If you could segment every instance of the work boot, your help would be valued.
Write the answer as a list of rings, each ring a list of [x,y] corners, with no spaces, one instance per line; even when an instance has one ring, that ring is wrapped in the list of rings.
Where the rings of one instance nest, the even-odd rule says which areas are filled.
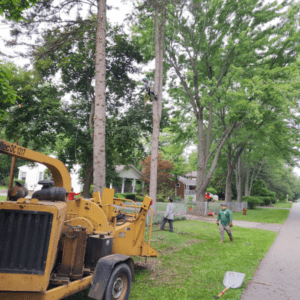
[[[232,239],[231,237],[230,242],[233,242],[233,238]]]

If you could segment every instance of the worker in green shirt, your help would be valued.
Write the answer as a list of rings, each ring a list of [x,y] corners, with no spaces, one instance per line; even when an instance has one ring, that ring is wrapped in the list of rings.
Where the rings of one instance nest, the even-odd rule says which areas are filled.
[[[219,212],[217,220],[217,224],[219,227],[220,235],[221,239],[220,243],[223,243],[224,241],[224,229],[225,229],[230,239],[230,242],[233,242],[233,239],[232,234],[230,228],[231,227],[233,226],[232,221],[232,213],[227,207],[225,203],[222,203],[221,205],[221,209]],[[221,221],[221,222],[218,221],[222,220]]]

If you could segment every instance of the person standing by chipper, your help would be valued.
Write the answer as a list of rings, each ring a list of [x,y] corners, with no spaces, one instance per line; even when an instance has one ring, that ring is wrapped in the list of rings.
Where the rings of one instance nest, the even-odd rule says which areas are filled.
[[[224,241],[224,230],[226,231],[230,239],[230,242],[233,242],[233,239],[232,234],[230,228],[231,227],[233,226],[232,221],[232,213],[228,208],[227,210],[227,205],[224,203],[221,204],[221,209],[218,214],[217,222],[216,222],[219,227],[220,235],[221,239],[220,243],[223,243]],[[221,219],[221,223],[220,221]]]

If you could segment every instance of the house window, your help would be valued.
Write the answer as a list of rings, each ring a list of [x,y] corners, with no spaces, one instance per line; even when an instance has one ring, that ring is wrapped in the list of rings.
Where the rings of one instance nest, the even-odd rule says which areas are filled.
[[[180,187],[180,183],[177,183],[177,187]]]
[[[26,172],[22,172],[21,176],[21,180],[26,180],[26,175],[27,173]]]
[[[43,172],[39,172],[39,181],[43,179]]]

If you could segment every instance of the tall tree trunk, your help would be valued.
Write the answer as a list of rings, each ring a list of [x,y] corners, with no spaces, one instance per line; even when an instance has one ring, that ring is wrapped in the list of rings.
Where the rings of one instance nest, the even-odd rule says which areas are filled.
[[[250,196],[249,182],[250,176],[250,164],[248,163],[246,172],[245,187],[245,196]]]
[[[83,193],[83,197],[84,197],[88,198],[89,196],[90,189],[92,176],[93,172],[93,156],[92,152],[88,154],[87,162],[87,166],[85,178],[84,182]]]
[[[236,180],[237,198],[237,202],[242,202],[243,198],[243,189],[244,171],[244,161],[242,156],[240,156],[237,163],[236,168]]]
[[[93,163],[94,171],[94,192],[99,190],[102,195],[103,188],[105,188],[106,165],[105,156],[105,136],[106,114],[106,66],[105,57],[106,59],[106,51],[105,47],[106,41],[106,0],[98,0],[97,30],[96,33],[96,51],[95,60],[96,66],[95,71],[95,105],[94,128],[94,165]]]
[[[209,180],[207,183],[206,176],[206,165],[205,161],[206,161],[205,140],[205,134],[203,128],[204,128],[203,119],[204,118],[200,118],[200,120],[198,120],[198,133],[199,141],[197,149],[198,147],[198,159],[197,170],[196,191],[196,201],[199,202],[204,202],[206,201],[205,196],[206,189],[209,182]],[[201,116],[203,112],[203,110],[202,109],[201,112]]]
[[[157,212],[156,204],[157,182],[158,153],[159,131],[162,109],[162,91],[163,59],[163,45],[165,22],[165,7],[164,0],[159,7],[159,1],[155,1],[155,57],[155,80],[154,93],[158,96],[158,100],[153,100],[153,130],[151,139],[152,141],[151,158],[150,181],[149,194],[153,201],[153,208],[155,215]],[[159,12],[161,9],[161,19],[159,23]]]
[[[225,201],[227,202],[231,202],[232,200],[232,175],[239,158],[241,155],[244,149],[245,145],[245,143],[240,146],[236,146],[234,151],[232,152],[236,154],[231,154],[232,148],[229,144],[228,146],[227,161],[227,171],[226,182]]]

